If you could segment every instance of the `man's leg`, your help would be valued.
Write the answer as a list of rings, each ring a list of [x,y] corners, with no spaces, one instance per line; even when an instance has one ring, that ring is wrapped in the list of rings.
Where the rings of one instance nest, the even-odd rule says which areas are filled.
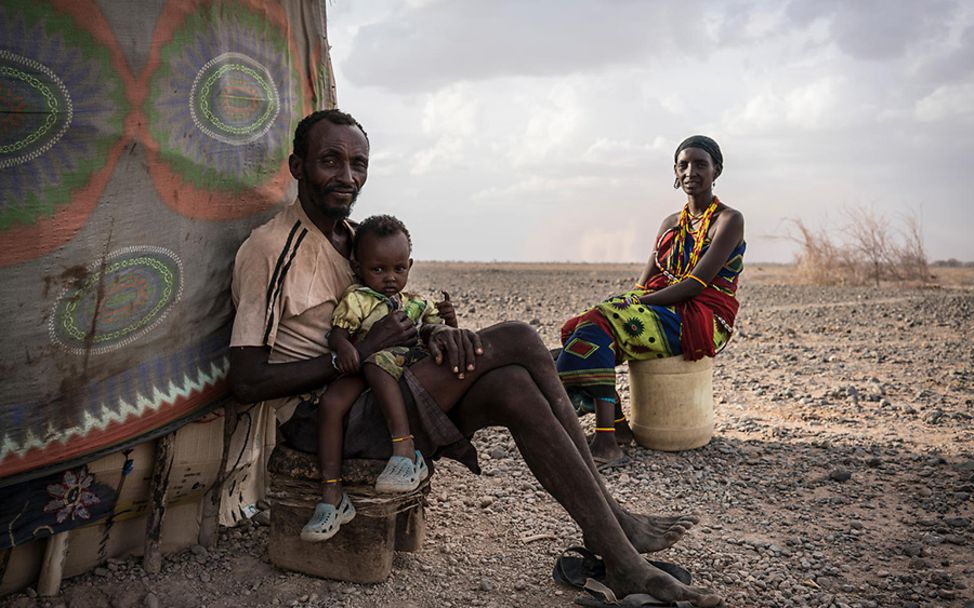
[[[659,517],[631,513],[620,506],[607,490],[598,474],[585,437],[569,399],[559,378],[550,354],[538,335],[529,325],[517,322],[505,322],[480,331],[485,353],[476,360],[477,369],[473,372],[466,372],[464,380],[458,380],[445,364],[437,366],[432,359],[424,360],[413,366],[411,370],[444,410],[450,410],[469,390],[473,382],[489,371],[511,365],[523,367],[529,374],[549,405],[550,410],[576,447],[586,466],[594,477],[604,498],[608,503],[633,546],[641,552],[659,551],[675,544],[698,519],[693,516],[684,515]],[[481,426],[472,426],[471,431]]]
[[[661,599],[689,601],[698,606],[716,606],[721,599],[707,590],[684,585],[669,575],[651,566],[630,543],[603,491],[597,476],[585,461],[589,460],[554,414],[552,408],[527,370],[519,366],[508,366],[493,371],[481,377],[469,391],[454,413],[464,432],[498,424],[508,427],[529,468],[545,489],[563,506],[582,529],[587,546],[604,558],[607,571],[606,583],[620,597],[634,593],[650,593]]]

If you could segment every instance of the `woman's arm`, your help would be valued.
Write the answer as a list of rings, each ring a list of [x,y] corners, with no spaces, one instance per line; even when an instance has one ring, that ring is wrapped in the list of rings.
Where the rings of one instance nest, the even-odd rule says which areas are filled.
[[[743,214],[735,210],[726,207],[716,220],[714,237],[707,251],[691,271],[691,275],[696,278],[687,278],[680,282],[639,298],[643,304],[669,306],[683,302],[701,293],[717,274],[735,247],[743,240],[744,230]]]
[[[657,252],[657,246],[665,231],[674,226],[680,214],[673,214],[663,219],[656,238],[653,243],[653,247],[645,267],[639,277],[636,283],[638,285],[644,285],[654,276],[661,272],[655,263]]]

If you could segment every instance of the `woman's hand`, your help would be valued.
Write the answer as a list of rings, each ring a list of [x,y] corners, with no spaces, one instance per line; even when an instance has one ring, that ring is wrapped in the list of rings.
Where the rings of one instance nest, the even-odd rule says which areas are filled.
[[[427,346],[437,365],[441,364],[446,361],[453,373],[457,374],[457,379],[463,379],[466,371],[475,371],[475,359],[484,352],[479,335],[473,331],[451,327],[444,325],[436,325],[427,336]]]

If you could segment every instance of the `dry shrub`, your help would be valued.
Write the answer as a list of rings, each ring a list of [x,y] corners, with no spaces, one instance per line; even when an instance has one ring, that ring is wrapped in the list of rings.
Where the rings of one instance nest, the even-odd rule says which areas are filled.
[[[802,282],[821,285],[843,285],[873,282],[878,286],[882,280],[927,282],[930,275],[919,219],[913,214],[904,218],[902,228],[897,228],[885,217],[870,209],[857,208],[846,211],[844,223],[830,230],[810,228],[802,219],[790,220],[796,231],[787,237],[801,246],[796,256],[796,276]]]

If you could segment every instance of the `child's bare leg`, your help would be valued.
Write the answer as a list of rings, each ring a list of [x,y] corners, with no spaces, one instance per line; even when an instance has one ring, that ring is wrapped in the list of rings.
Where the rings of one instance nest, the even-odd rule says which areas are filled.
[[[376,364],[366,362],[362,367],[362,373],[381,409],[385,418],[390,434],[393,439],[392,448],[393,455],[406,457],[412,460],[415,455],[415,446],[411,436],[408,418],[399,383],[395,378]]]
[[[331,383],[319,401],[318,436],[318,447],[319,465],[322,478],[322,502],[337,506],[341,498],[341,476],[343,441],[343,419],[362,392],[366,388],[365,381],[359,376],[345,376]]]

